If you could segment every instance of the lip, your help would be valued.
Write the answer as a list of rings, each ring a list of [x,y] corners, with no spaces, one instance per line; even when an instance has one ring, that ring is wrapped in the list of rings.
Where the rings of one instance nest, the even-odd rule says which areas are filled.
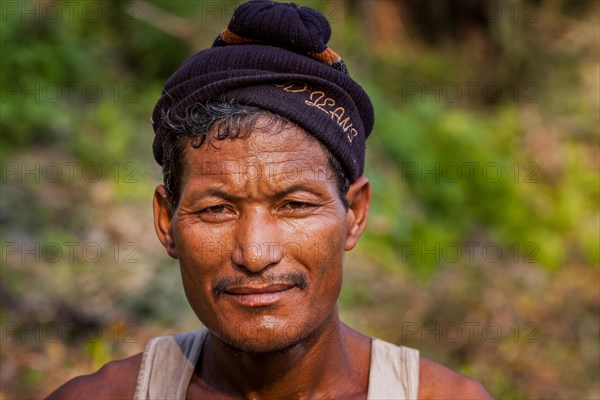
[[[269,306],[279,301],[289,294],[289,292],[296,286],[292,284],[273,284],[265,286],[241,286],[227,289],[224,293],[237,302],[244,306],[250,307]]]

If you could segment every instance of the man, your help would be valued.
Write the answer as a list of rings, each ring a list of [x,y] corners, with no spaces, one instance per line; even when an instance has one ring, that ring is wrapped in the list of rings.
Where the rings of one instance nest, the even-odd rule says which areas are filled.
[[[327,19],[312,9],[262,0],[245,3],[237,9],[227,29],[216,40],[213,47],[191,57],[168,81],[153,114],[155,159],[163,166],[164,184],[156,188],[153,202],[156,233],[170,256],[179,260],[186,297],[206,330],[153,339],[142,354],[108,364],[94,374],[76,378],[54,392],[49,398],[177,398],[313,399],[490,398],[480,384],[419,356],[418,351],[366,337],[340,322],[336,303],[341,289],[344,252],[353,249],[366,226],[371,187],[363,174],[365,141],[374,126],[373,110],[367,94],[350,78],[341,58],[326,46],[331,31]]]

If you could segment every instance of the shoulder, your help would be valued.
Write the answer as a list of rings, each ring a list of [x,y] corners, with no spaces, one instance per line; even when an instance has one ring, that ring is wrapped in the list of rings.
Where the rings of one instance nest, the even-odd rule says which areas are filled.
[[[142,357],[142,352],[131,357],[124,359],[110,362],[106,364],[99,370],[92,374],[73,378],[48,396],[49,400],[60,399],[116,399],[133,398],[139,369]]]
[[[453,371],[439,364],[421,357],[420,361],[419,386],[419,399],[456,399],[458,398],[466,400],[473,399],[493,399],[482,385],[477,381]]]

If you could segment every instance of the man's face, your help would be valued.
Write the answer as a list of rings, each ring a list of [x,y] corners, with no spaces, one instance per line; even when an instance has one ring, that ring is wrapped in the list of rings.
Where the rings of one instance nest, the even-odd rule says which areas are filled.
[[[217,336],[234,347],[248,352],[272,352],[290,347],[334,317],[335,305],[342,285],[342,263],[344,251],[353,248],[355,241],[349,227],[355,220],[347,213],[337,191],[337,184],[321,145],[295,126],[266,127],[265,120],[259,120],[258,128],[247,137],[213,142],[198,149],[189,148],[185,153],[180,202],[170,221],[171,248],[167,247],[170,255],[179,259],[186,296],[200,320]]]

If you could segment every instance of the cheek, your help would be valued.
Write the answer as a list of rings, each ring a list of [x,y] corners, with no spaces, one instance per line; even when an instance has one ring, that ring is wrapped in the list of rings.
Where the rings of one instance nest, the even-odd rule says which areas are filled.
[[[180,260],[194,262],[194,269],[204,269],[206,264],[210,264],[223,255],[223,251],[227,235],[223,234],[222,229],[216,228],[208,229],[195,221],[193,217],[183,217],[174,219],[173,225],[173,236],[174,240]]]
[[[301,262],[308,268],[315,291],[321,302],[326,297],[335,302],[341,289],[343,273],[343,258],[345,253],[344,246],[345,241],[344,228],[344,224],[339,222],[339,218],[326,223],[322,220],[307,226],[309,234],[307,242],[302,246],[298,246],[302,251]]]
[[[188,295],[197,298],[201,291],[205,292],[210,290],[210,282],[214,274],[219,272],[223,261],[224,249],[223,242],[218,235],[205,229],[200,229],[199,225],[178,220],[178,224],[174,224],[173,235],[178,254],[179,262],[184,286]]]
[[[216,308],[211,292],[212,284],[216,281],[217,277],[225,275],[223,265],[225,265],[226,249],[221,235],[214,230],[201,229],[198,224],[182,222],[174,230],[174,238],[178,251],[181,276],[184,290],[187,300],[199,319],[204,325],[213,327],[218,326]]]
[[[346,236],[344,233],[345,222],[338,219],[329,219],[331,220],[310,221],[306,226],[306,237],[309,243],[308,247],[311,251],[311,255],[316,262],[323,267],[332,267],[341,263],[344,252],[344,245]],[[328,268],[324,268],[326,271]]]

